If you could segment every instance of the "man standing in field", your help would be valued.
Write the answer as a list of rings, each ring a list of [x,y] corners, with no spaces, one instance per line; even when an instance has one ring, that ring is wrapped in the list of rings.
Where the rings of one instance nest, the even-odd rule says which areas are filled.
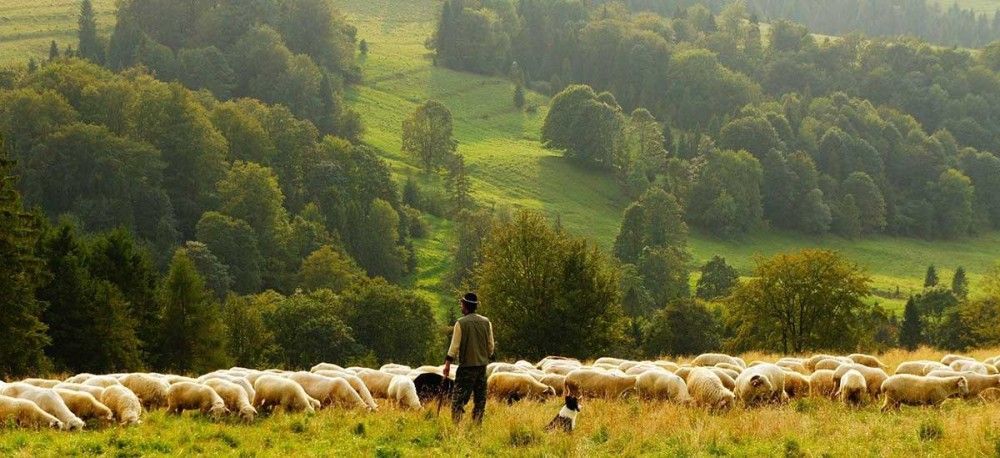
[[[451,343],[445,360],[444,377],[449,377],[451,363],[457,361],[458,365],[452,399],[452,418],[454,423],[460,422],[464,413],[464,408],[470,398],[474,397],[473,419],[476,424],[482,423],[486,405],[486,367],[493,358],[495,349],[492,325],[488,318],[475,313],[479,305],[477,295],[471,292],[464,295],[460,301],[463,316],[455,323]]]

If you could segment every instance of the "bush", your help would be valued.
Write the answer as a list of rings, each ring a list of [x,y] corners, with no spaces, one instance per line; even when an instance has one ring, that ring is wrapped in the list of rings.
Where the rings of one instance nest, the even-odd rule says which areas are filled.
[[[919,427],[918,432],[918,436],[921,441],[932,441],[940,439],[943,435],[943,428],[939,421],[930,419],[923,421]]]

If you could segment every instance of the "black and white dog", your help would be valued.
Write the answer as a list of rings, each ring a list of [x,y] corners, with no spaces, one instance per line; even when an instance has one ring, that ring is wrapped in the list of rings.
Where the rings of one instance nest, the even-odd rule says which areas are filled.
[[[566,432],[572,432],[575,428],[576,418],[581,409],[580,408],[577,398],[572,396],[566,396],[564,405],[554,419],[549,423],[545,429],[547,431],[551,431],[558,428]]]

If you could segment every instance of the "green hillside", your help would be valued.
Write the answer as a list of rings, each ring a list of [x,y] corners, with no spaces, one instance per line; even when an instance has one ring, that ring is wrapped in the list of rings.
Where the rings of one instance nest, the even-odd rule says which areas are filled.
[[[67,44],[76,48],[77,40],[76,34],[80,0],[0,0],[0,63],[24,63],[33,57],[38,60],[47,58],[51,40],[55,40],[62,51]],[[92,0],[101,31],[109,33],[114,23],[114,10],[115,0]]]

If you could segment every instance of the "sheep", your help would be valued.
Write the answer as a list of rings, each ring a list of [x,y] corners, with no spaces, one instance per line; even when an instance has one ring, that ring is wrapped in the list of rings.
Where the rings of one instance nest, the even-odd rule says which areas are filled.
[[[938,370],[930,372],[927,376],[930,377],[939,378],[961,376],[966,378],[968,384],[969,392],[965,397],[970,399],[976,397],[982,392],[991,388],[1000,388],[1000,375],[985,375],[977,373],[967,372],[961,372]]]
[[[715,353],[706,353],[698,356],[690,363],[694,366],[714,366],[719,363],[727,363],[745,369],[747,365],[739,359],[725,354]]]
[[[543,400],[548,397],[556,395],[555,389],[534,379],[531,375],[512,373],[495,373],[487,379],[487,392],[490,396],[506,400],[509,404],[527,398],[537,400]]]
[[[412,370],[412,368],[408,366],[389,363],[391,364],[386,364],[380,367],[380,371],[388,373],[395,375],[408,375]]]
[[[851,370],[855,370],[862,374],[865,378],[868,391],[871,398],[877,398],[881,393],[881,384],[889,377],[881,368],[874,368],[858,364],[844,364],[834,371],[833,379],[835,390],[838,389],[844,374]]]
[[[582,366],[578,364],[548,364],[542,371],[547,374],[561,375],[565,376],[566,375]]]
[[[19,382],[42,388],[53,388],[61,382],[57,380],[53,380],[36,378],[27,378]]]
[[[3,391],[3,395],[33,402],[40,408],[47,413],[56,418],[62,423],[62,429],[71,431],[84,429],[85,423],[73,413],[55,390],[47,388],[42,388],[25,383],[13,383],[6,386]]]
[[[582,368],[572,372],[566,376],[565,382],[567,394],[578,398],[584,397],[613,398],[619,398],[624,396],[635,388],[635,376],[605,372],[598,370]]]
[[[854,363],[873,368],[879,368],[884,369],[888,367],[880,361],[877,357],[870,355],[857,353],[849,355],[848,358],[854,362]]]
[[[633,367],[639,366],[644,364],[648,364],[648,362],[630,361],[625,361],[618,365],[618,369],[623,371],[627,373],[628,370]]]
[[[81,373],[68,378],[63,381],[65,383],[70,383],[81,384],[87,380],[96,376],[94,374],[86,373]]]
[[[810,379],[801,373],[785,370],[785,391],[790,399],[808,397],[810,393]]]
[[[81,392],[85,392],[93,396],[97,399],[100,399],[105,389],[100,387],[78,384],[80,383],[72,383],[64,382],[55,386],[54,388]]]
[[[299,383],[278,375],[268,374],[258,377],[254,383],[256,394],[253,400],[253,406],[260,411],[264,409],[272,410],[276,406],[288,411],[302,411],[314,413],[320,402],[310,397]]]
[[[769,402],[778,402],[787,400],[788,396],[785,390],[785,373],[781,368],[773,364],[761,364],[747,369],[736,378],[736,388],[734,392],[738,401],[745,405],[754,405]]]
[[[46,412],[33,402],[26,400],[0,395],[0,422],[4,422],[11,421],[22,427],[40,428],[43,427],[62,430],[64,427],[62,421]]]
[[[579,366],[581,365],[580,361],[574,358],[567,357],[561,356],[546,356],[540,360],[535,365],[536,369],[544,370],[547,365],[554,364],[571,364]]]
[[[976,361],[975,359],[964,355],[947,354],[941,358],[940,363],[946,365],[950,366],[953,362],[962,360],[967,361]]]
[[[724,370],[715,367],[711,367],[707,368],[713,371],[719,377],[723,384],[727,389],[734,390],[736,386],[736,382],[735,381],[739,374],[734,375]]]
[[[180,415],[184,410],[198,410],[204,415],[210,415],[214,418],[219,418],[229,413],[224,400],[211,387],[191,382],[179,382],[171,385],[167,392],[168,414]]]
[[[121,385],[113,385],[104,389],[99,400],[113,412],[116,420],[122,425],[134,425],[141,424],[142,405],[138,397],[130,390]]]
[[[832,397],[836,390],[835,384],[833,378],[834,374],[834,370],[817,370],[810,375],[809,380],[809,391],[812,396],[817,396]]]
[[[299,384],[309,396],[319,401],[322,407],[336,405],[346,408],[358,408],[372,410],[364,401],[347,380],[340,378],[334,378],[308,372],[297,372],[286,375],[287,378]]]
[[[714,410],[727,410],[734,406],[735,396],[733,392],[723,386],[722,382],[716,374],[708,369],[700,368],[696,368],[691,370],[686,380],[687,387],[694,404]]]
[[[213,380],[223,380],[238,385],[245,393],[248,399],[253,399],[255,392],[253,386],[249,380],[243,376],[220,374],[213,374],[207,377],[199,377],[199,381],[204,384],[206,381]]]
[[[816,365],[820,361],[827,359],[836,359],[837,357],[832,355],[824,354],[816,354],[811,357],[804,360],[803,364],[806,369],[811,372],[816,372]]]
[[[160,378],[146,374],[135,373],[128,374],[119,379],[119,382],[134,393],[140,400],[143,406],[147,410],[154,410],[160,408],[167,407],[168,390],[172,386]]]
[[[388,390],[388,397],[390,401],[394,402],[397,406],[408,409],[421,409],[421,404],[413,380],[406,376],[394,376],[389,385]]]
[[[244,388],[233,382],[220,378],[211,378],[201,383],[213,389],[224,402],[227,409],[231,412],[237,412],[243,420],[249,423],[253,421],[257,414],[256,409],[251,405],[250,400]]]
[[[993,367],[973,360],[956,360],[948,365],[951,369],[957,372],[971,372],[989,376],[991,373],[990,367]],[[995,368],[993,368],[993,373],[995,373]]]
[[[649,364],[640,364],[631,367],[623,372],[627,375],[635,375],[637,376],[643,373],[650,371],[665,371],[660,367],[655,365]]]
[[[656,366],[664,369],[670,372],[676,372],[680,367],[679,365],[673,362],[667,361],[658,360],[651,363]]]
[[[904,374],[923,376],[934,370],[952,370],[949,366],[935,361],[923,360],[917,361],[909,361],[901,363],[895,370],[895,375],[906,375]]]
[[[565,392],[565,382],[566,376],[557,374],[546,374],[539,382],[544,384],[552,388],[555,392],[557,396],[563,396]]]
[[[384,399],[389,397],[388,392],[389,385],[395,376],[389,373],[383,372],[379,370],[366,369],[358,372],[357,376],[363,381],[370,393],[375,398],[379,398]]]
[[[527,373],[530,371],[523,367],[508,363],[500,362],[495,362],[487,365],[486,372],[487,377],[491,376],[495,373]]]
[[[193,378],[184,376],[176,375],[170,374],[172,375],[167,375],[163,377],[163,380],[172,385],[178,383],[186,382],[191,383],[198,383],[198,380]]]
[[[848,405],[855,406],[861,405],[867,397],[868,388],[865,376],[856,369],[850,369],[841,377],[838,391],[835,393],[835,397],[839,397],[842,402]]]
[[[616,367],[628,360],[618,358],[610,357],[601,357],[594,361],[593,366],[602,365],[610,365]]]
[[[107,388],[111,386],[121,385],[118,379],[114,377],[106,375],[96,376],[86,379],[82,384],[90,386],[95,386],[103,388]]]
[[[314,373],[323,370],[327,370],[344,371],[344,368],[338,365],[330,363],[321,362],[321,363],[314,365],[309,371]]]
[[[86,392],[54,388],[55,393],[57,393],[72,413],[83,420],[94,419],[109,423],[114,421],[114,415],[108,407],[101,403],[92,395]]]
[[[321,375],[334,378],[341,378],[347,381],[368,407],[372,411],[377,410],[378,406],[364,381],[355,374],[345,371],[340,371],[322,370],[314,372]],[[439,375],[444,371],[438,371]]]
[[[654,370],[640,374],[636,379],[636,390],[639,396],[645,399],[663,400],[686,404],[692,401],[685,381],[675,374],[662,370]]]
[[[690,366],[681,366],[675,371],[673,372],[677,375],[686,380],[688,377],[690,373],[696,367]]]
[[[845,361],[841,359],[835,359],[830,358],[821,360],[814,365],[814,370],[834,370],[838,369],[841,365],[848,364],[853,364],[853,361]]]
[[[881,410],[898,409],[900,404],[917,405],[935,405],[954,395],[965,396],[969,391],[967,379],[963,377],[954,377],[936,378],[917,376],[906,374],[892,375],[883,383],[882,388],[885,400]]]

